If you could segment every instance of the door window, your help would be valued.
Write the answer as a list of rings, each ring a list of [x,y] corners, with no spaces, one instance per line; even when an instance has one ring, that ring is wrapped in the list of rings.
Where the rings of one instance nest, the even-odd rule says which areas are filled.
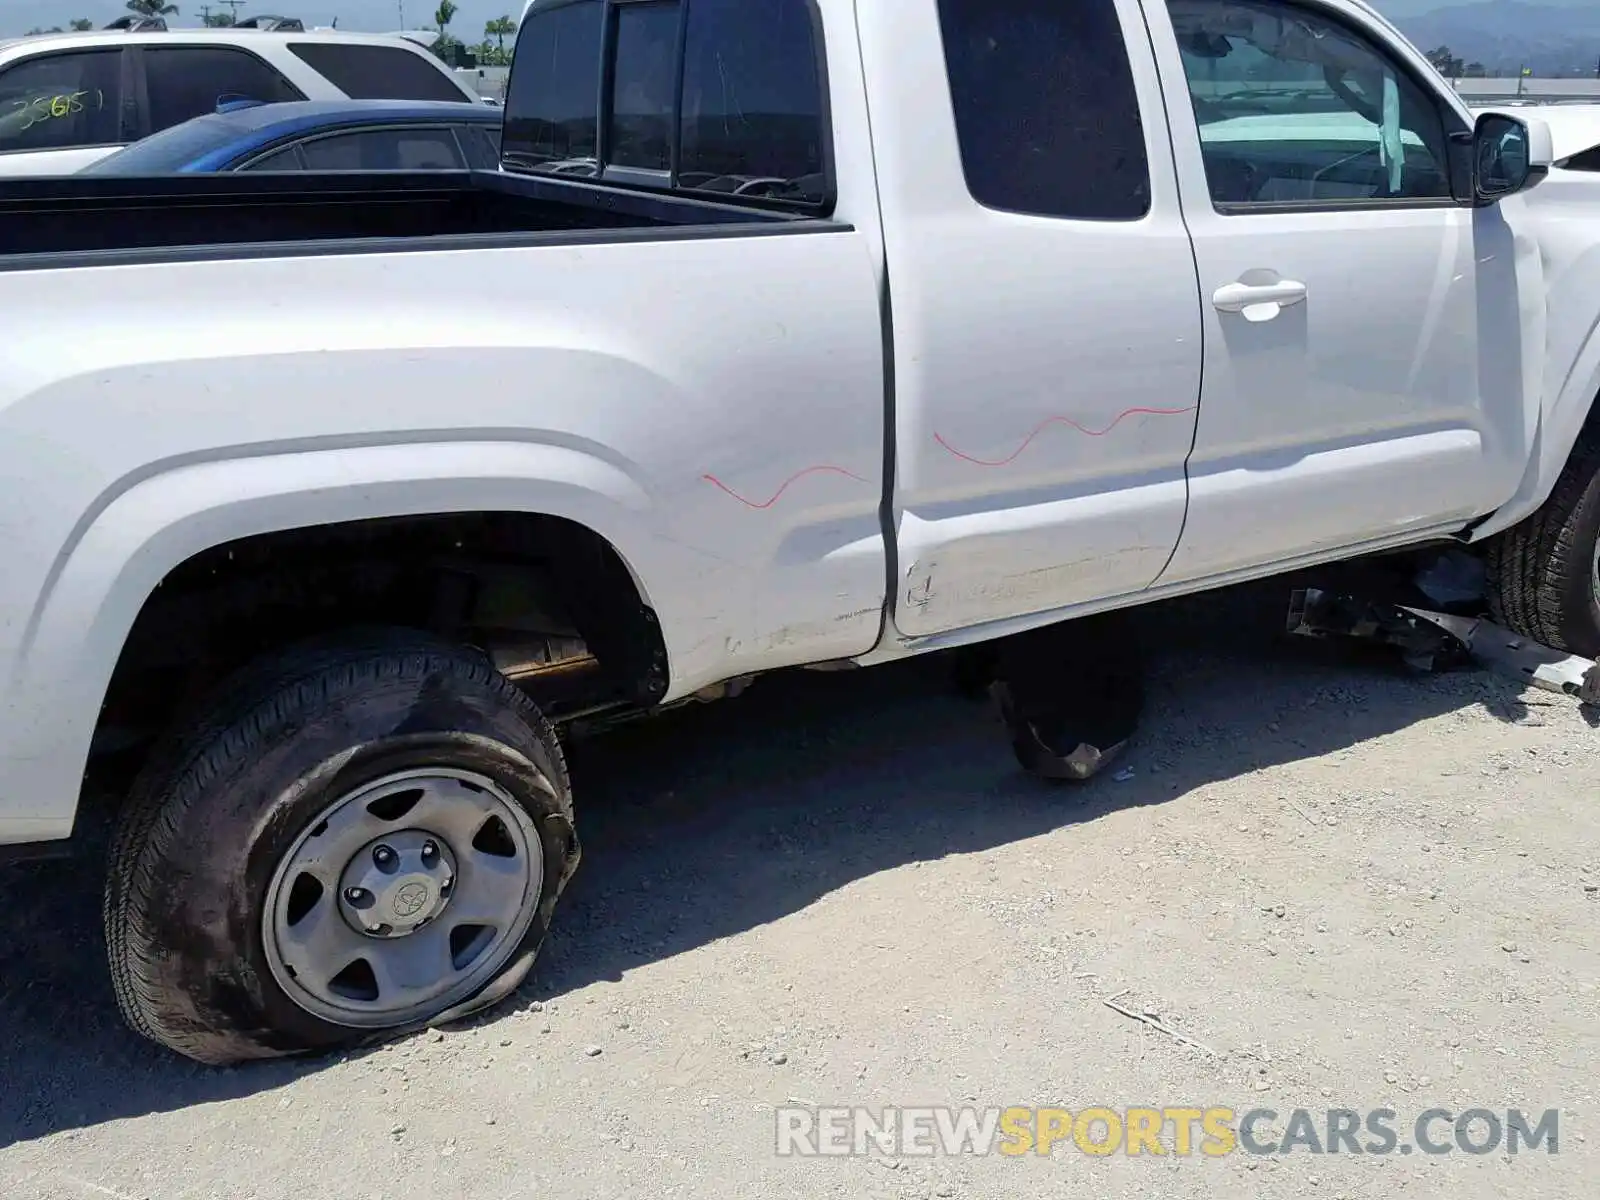
[[[264,172],[302,171],[306,169],[301,154],[300,145],[291,145],[251,161],[238,169],[242,171]]]
[[[1450,199],[1447,142],[1442,111],[1435,97],[1369,42],[1335,20],[1312,10],[1246,0],[1168,0],[1198,125],[1209,188],[1214,204],[1224,212],[1252,206]]]
[[[473,124],[457,127],[457,132],[473,166],[479,169],[493,170],[497,168],[500,156],[500,143],[501,131],[499,126]]]
[[[416,171],[442,169],[464,169],[466,165],[452,131],[447,128],[434,129],[370,129],[322,137],[303,143],[301,147],[307,169],[313,171]]]
[[[121,50],[105,51],[59,54],[25,60],[0,74],[0,152],[52,150],[115,144],[119,142],[121,103]]]
[[[245,51],[224,47],[147,47],[143,50],[151,132],[156,132],[201,115],[216,112],[221,102],[247,100],[271,103],[304,99],[293,84],[261,59]]]
[[[335,43],[290,42],[289,50],[352,99],[394,99],[467,102],[468,98],[433,60],[403,48]]]
[[[1099,220],[1135,220],[1150,210],[1150,180],[1144,132],[1130,62],[1114,0],[938,0],[946,63],[962,160],[969,191],[979,203],[997,209],[1054,217]]]

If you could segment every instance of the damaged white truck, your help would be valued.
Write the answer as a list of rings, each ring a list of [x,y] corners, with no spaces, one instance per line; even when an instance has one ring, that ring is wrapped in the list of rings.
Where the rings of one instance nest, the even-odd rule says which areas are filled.
[[[0,188],[0,284],[10,329],[0,382],[0,667],[0,843],[50,843],[73,835],[86,766],[117,759],[131,779],[112,842],[104,907],[111,974],[131,1025],[174,1050],[212,1064],[312,1050],[401,1031],[492,1003],[526,974],[580,855],[557,727],[707,698],[780,668],[858,668],[1320,563],[1443,541],[1484,549],[1501,620],[1549,644],[1600,653],[1595,540],[1600,520],[1600,224],[1523,202],[1550,166],[1549,131],[1508,113],[1474,118],[1414,47],[1357,0],[949,0],[864,5],[848,0],[534,0],[517,43],[499,173],[33,179]]]

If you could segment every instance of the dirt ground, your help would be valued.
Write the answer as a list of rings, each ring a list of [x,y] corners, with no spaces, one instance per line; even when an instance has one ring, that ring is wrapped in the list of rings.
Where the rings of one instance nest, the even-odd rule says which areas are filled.
[[[585,858],[540,966],[514,1003],[470,1025],[335,1059],[209,1071],[137,1042],[115,1018],[97,933],[98,881],[90,864],[41,864],[0,873],[0,1197],[43,1198],[425,1197],[1004,1197],[1575,1197],[1600,1194],[1600,737],[1574,702],[1471,671],[1418,678],[1326,645],[1274,636],[1286,598],[1280,587],[1162,607],[1145,619],[1160,648],[1150,709],[1121,774],[1065,791],[1020,775],[989,710],[951,694],[940,663],[762,681],[744,697],[606,736],[573,753]],[[786,1105],[1154,1106],[1395,1109],[1401,1134],[1424,1108],[1560,1110],[1558,1154],[1087,1156],[1066,1145],[1048,1156],[779,1158],[773,1106]]]

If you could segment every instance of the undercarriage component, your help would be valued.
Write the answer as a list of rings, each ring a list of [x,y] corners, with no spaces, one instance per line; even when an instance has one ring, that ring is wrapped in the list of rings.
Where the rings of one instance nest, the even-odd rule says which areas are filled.
[[[1290,633],[1320,639],[1354,639],[1397,647],[1405,664],[1423,672],[1464,665],[1471,660],[1467,645],[1455,633],[1405,607],[1307,588],[1295,590],[1291,595],[1286,627]]]
[[[1025,769],[1045,779],[1078,782],[1092,778],[1122,754],[1136,729],[1144,704],[1143,662],[1128,613],[1116,612],[1072,621],[1008,638],[999,645],[989,689],[1010,732],[1014,755]]]
[[[1574,697],[1589,705],[1600,704],[1600,662],[1545,646],[1485,618],[1456,615],[1402,605],[1369,602],[1312,588],[1292,592],[1288,615],[1289,632],[1317,638],[1350,638],[1399,647],[1405,663],[1421,670],[1436,670],[1474,662],[1520,682]]]
[[[1474,659],[1499,673],[1542,689],[1576,697],[1582,704],[1600,705],[1600,662],[1541,645],[1487,619],[1461,617],[1421,610],[1409,610],[1417,616],[1449,632],[1463,643]]]

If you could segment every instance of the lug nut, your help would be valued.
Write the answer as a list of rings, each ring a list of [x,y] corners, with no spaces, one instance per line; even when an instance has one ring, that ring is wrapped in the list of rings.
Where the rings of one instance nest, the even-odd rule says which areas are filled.
[[[349,904],[359,907],[364,907],[371,902],[372,897],[364,888],[352,886],[346,889],[344,897]]]
[[[431,867],[437,863],[440,853],[438,845],[434,841],[430,840],[425,842],[421,849],[420,854],[422,862],[425,866]]]
[[[386,869],[395,863],[397,856],[395,851],[387,845],[379,845],[373,849],[373,858],[376,865],[381,869]]]
[[[377,934],[382,931],[383,927],[381,923],[377,924],[371,924],[366,927],[368,933]]]

